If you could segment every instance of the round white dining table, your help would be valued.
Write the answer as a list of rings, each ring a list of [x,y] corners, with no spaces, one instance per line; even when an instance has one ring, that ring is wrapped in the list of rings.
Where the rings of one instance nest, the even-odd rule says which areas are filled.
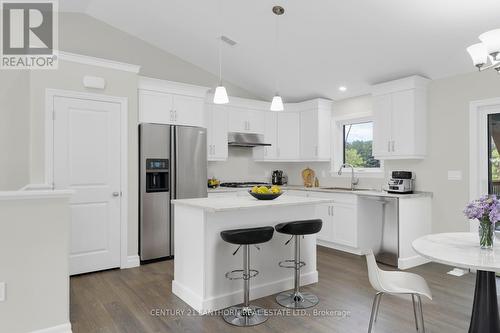
[[[479,245],[479,237],[477,233],[448,233],[432,234],[421,237],[413,241],[412,245],[415,251],[422,256],[432,261],[439,263],[463,268],[476,270],[476,281],[474,299],[471,319],[469,327],[469,333],[500,333],[500,325],[496,286],[496,272],[500,272],[500,244],[496,244],[492,249],[481,249]]]

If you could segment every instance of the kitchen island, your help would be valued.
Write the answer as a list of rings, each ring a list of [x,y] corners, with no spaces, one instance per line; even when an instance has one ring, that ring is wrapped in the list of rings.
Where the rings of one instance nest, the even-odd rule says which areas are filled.
[[[224,242],[219,233],[224,230],[275,225],[284,222],[318,218],[316,206],[331,203],[332,199],[297,197],[299,196],[284,195],[274,200],[260,201],[248,195],[231,198],[203,198],[174,200],[174,278],[171,291],[199,313],[204,314],[241,303],[243,299],[243,285],[241,280],[229,280],[224,277],[226,272],[242,268],[243,261],[241,251],[234,255],[237,246]],[[272,240],[259,246],[260,250],[251,246],[251,268],[257,270],[261,273],[251,280],[250,299],[255,299],[288,290],[293,288],[293,271],[278,266],[279,261],[293,258],[293,244],[284,245],[290,236],[275,233]],[[318,279],[318,273],[316,269],[316,235],[307,235],[301,241],[301,260],[307,262],[301,271],[301,285],[316,283]]]

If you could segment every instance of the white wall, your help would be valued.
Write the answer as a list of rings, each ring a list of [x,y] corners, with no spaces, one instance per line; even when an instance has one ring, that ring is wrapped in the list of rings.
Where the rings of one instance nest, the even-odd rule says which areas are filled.
[[[0,303],[0,332],[11,333],[25,333],[65,324],[69,324],[69,269],[68,265],[69,241],[69,211],[68,198],[32,199],[22,199],[4,200],[0,191],[0,282],[6,282],[6,300]]]
[[[5,70],[0,72],[0,190],[16,190],[29,183],[30,141],[30,129],[29,125],[30,107],[29,72],[24,70]]]
[[[59,48],[65,51],[124,62],[134,64],[141,65],[141,75],[167,80],[211,87],[218,85],[218,77],[204,70],[144,41],[85,14],[73,13],[61,13],[59,19]],[[257,96],[231,83],[224,82],[229,95],[250,98],[256,98]],[[211,55],[206,55],[216,57],[217,54]]]

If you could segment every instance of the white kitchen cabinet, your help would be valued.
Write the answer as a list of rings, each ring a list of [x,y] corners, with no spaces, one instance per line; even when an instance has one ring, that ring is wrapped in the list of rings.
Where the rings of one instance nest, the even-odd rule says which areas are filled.
[[[202,98],[180,95],[173,95],[173,102],[174,124],[178,125],[193,126],[205,127],[204,114],[204,101]]]
[[[277,114],[277,148],[276,155],[278,160],[300,160],[300,115],[296,112],[281,112]]]
[[[271,146],[257,147],[253,148],[253,158],[256,160],[264,161],[277,159],[277,112],[264,112],[264,142],[271,144]]]
[[[146,123],[153,123],[192,126],[205,127],[204,100],[206,93],[209,88],[143,77],[141,77],[139,81],[138,100],[139,112],[139,122]]]
[[[332,208],[332,204],[323,204],[316,207],[318,219],[319,217],[322,221],[322,228],[317,235],[317,239],[321,241],[329,242],[333,242],[334,239],[333,234],[333,223]]]
[[[373,115],[374,119],[372,152],[375,157],[386,156],[391,153],[391,148],[392,108],[392,96],[389,94],[374,96],[373,99]]]
[[[204,101],[202,98],[164,93],[155,91],[139,90],[139,118],[140,122],[193,126],[205,127],[204,114]]]
[[[333,235],[333,242],[335,243],[354,248],[356,248],[358,243],[357,240],[358,235],[357,232],[357,209],[356,205],[341,203],[335,203],[332,205],[333,229],[332,233]]]
[[[356,248],[358,244],[357,215],[357,196],[350,194],[328,193],[312,191],[308,194],[312,197],[332,199],[334,202],[330,204],[320,205],[317,206],[317,216],[322,219],[323,223],[322,229],[317,237],[321,245],[331,246],[332,247],[339,246],[343,248]]]
[[[139,105],[139,118],[140,122],[147,123],[153,123],[168,124],[173,122],[173,95],[159,92],[143,90],[140,90],[138,95]]]
[[[328,108],[318,108],[300,112],[300,159],[307,161],[329,161],[331,154],[331,148],[330,144],[331,140],[331,108],[328,104]]]
[[[228,139],[227,135],[228,131],[227,120],[228,122],[227,111],[224,106],[211,104],[206,105],[207,112],[206,116],[207,120],[207,156],[209,161],[223,161],[228,159]]]
[[[264,125],[265,121],[264,112],[248,109],[246,109],[228,106],[228,117],[229,121],[228,126],[230,132],[236,132],[253,133],[264,134]]]
[[[427,98],[426,87],[429,80],[417,76],[413,76],[408,78],[384,83],[374,86],[373,90],[373,113],[374,117],[373,150],[374,157],[380,159],[420,159],[425,158],[426,152],[426,136]]]

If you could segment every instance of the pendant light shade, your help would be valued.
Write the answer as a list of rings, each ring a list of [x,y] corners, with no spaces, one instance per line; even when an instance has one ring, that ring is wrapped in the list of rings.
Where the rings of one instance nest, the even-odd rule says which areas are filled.
[[[272,111],[283,111],[284,109],[283,101],[282,100],[281,96],[277,95],[275,95],[272,100],[271,106],[270,109]]]
[[[486,48],[483,43],[478,43],[468,47],[467,50],[472,59],[474,66],[481,66],[487,63],[488,58],[488,54]]]
[[[218,38],[218,50],[219,72],[219,83],[215,90],[213,101],[214,104],[225,104],[229,103],[229,100],[226,89],[222,83],[222,36],[222,27],[219,27],[221,34]],[[219,14],[221,17],[221,23],[222,21],[222,0],[219,0]]]
[[[479,38],[484,45],[485,45],[487,53],[492,56],[497,61],[496,57],[500,52],[500,29],[495,29],[486,32],[480,35]]]
[[[214,104],[227,104],[229,101],[227,93],[225,87],[221,85],[220,85],[216,87],[216,88],[213,100]]]
[[[278,25],[278,17],[284,14],[285,11],[283,7],[279,6],[273,6],[272,11],[276,16],[275,29],[276,27],[275,36],[275,64],[274,69],[275,67],[275,88],[276,93],[272,100],[270,108],[271,111],[283,111],[284,107],[282,99],[278,92],[278,70],[279,66],[278,57],[279,50],[278,45],[279,34]]]

